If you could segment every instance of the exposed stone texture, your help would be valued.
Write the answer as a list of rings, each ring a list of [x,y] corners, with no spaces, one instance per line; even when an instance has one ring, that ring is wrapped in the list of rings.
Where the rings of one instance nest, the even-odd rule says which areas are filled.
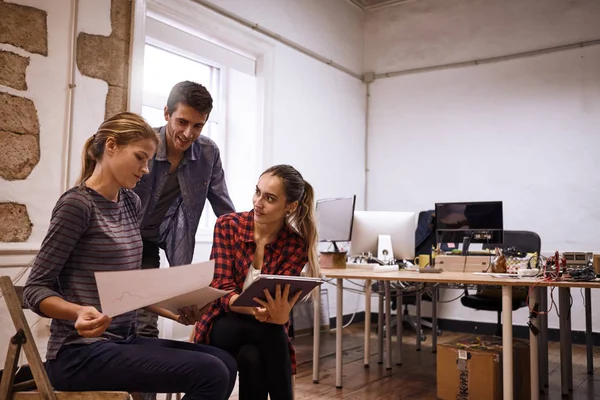
[[[6,51],[0,51],[0,85],[7,86],[19,90],[27,90],[26,75],[26,68],[28,67],[30,60],[28,57],[23,57],[15,53]]]
[[[0,91],[0,130],[16,133],[26,134],[39,135],[39,123],[35,106],[33,102],[29,99],[8,94]]]
[[[37,53],[46,56],[48,55],[48,41],[47,18],[47,12],[36,8],[4,2],[0,2],[0,43],[7,43],[33,53]]]
[[[26,242],[31,234],[33,224],[32,224],[28,214],[26,206],[22,204],[12,203],[0,203],[0,221],[3,221],[0,225],[0,242]]]
[[[105,110],[106,118],[127,109],[127,95],[126,91],[122,88],[113,86],[109,86],[108,94],[107,94]]]
[[[111,19],[112,31],[111,36],[123,41],[130,42],[132,4],[131,0],[111,0]]]
[[[18,134],[0,131],[0,177],[9,181],[23,179],[27,178],[39,161],[40,157],[39,136]]]
[[[111,0],[111,21],[112,31],[110,37],[80,33],[77,39],[77,67],[83,75],[103,80],[107,82],[109,86],[105,109],[105,118],[118,112],[127,110],[127,96],[129,65],[129,48],[131,24],[131,16],[132,0]]]
[[[128,74],[128,57],[129,45],[127,42],[110,37],[80,33],[77,40],[77,66],[82,74],[90,77],[105,80],[109,85],[122,87],[126,85]]]

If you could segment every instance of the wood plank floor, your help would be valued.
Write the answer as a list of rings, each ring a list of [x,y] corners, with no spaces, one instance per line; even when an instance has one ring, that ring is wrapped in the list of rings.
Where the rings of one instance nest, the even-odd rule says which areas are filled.
[[[352,324],[344,330],[344,385],[342,389],[335,389],[335,332],[321,333],[320,383],[316,384],[312,383],[312,336],[307,335],[298,337],[293,340],[297,351],[299,365],[296,380],[296,399],[397,400],[436,400],[436,355],[432,352],[430,331],[426,331],[427,338],[422,344],[422,351],[416,352],[414,332],[405,329],[404,337],[403,366],[395,366],[395,358],[392,369],[387,372],[383,366],[377,364],[376,326],[372,326],[371,347],[371,366],[366,370],[363,365],[363,340],[364,324]],[[573,364],[574,392],[569,396],[561,397],[559,353],[559,343],[551,342],[549,346],[549,378],[550,386],[539,399],[546,400],[600,400],[600,348],[594,348],[594,375],[587,375],[585,345],[573,345]],[[438,342],[450,341],[463,335],[444,331]],[[239,400],[237,386],[229,400]],[[164,395],[159,395],[158,399],[164,399]],[[393,335],[393,347],[396,339]]]
[[[354,324],[344,330],[344,388],[335,389],[335,332],[323,333],[321,337],[321,353],[320,380],[319,384],[312,384],[312,336],[302,336],[293,340],[298,353],[299,366],[296,381],[296,399],[365,399],[374,400],[425,399],[436,399],[436,355],[431,352],[431,338],[427,330],[427,340],[422,343],[422,351],[416,352],[414,332],[405,330],[403,353],[403,366],[394,365],[391,371],[386,371],[383,365],[377,365],[377,348],[375,332],[371,336],[371,366],[366,370],[363,365],[363,340],[364,324]],[[574,390],[571,396],[561,397],[560,378],[559,343],[549,343],[549,353],[550,387],[541,399],[551,400],[568,398],[575,400],[600,399],[600,348],[594,348],[594,357],[595,375],[587,375],[585,346],[573,345],[573,366]],[[437,340],[442,343],[462,335],[448,332],[444,332]],[[376,326],[372,326],[372,332],[376,331]]]

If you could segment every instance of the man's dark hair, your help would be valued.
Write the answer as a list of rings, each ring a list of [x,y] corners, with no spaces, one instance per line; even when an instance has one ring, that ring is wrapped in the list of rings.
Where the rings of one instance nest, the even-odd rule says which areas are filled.
[[[167,101],[167,106],[169,115],[172,115],[177,108],[178,103],[182,103],[193,108],[203,114],[210,114],[213,107],[213,101],[211,96],[206,87],[198,83],[190,81],[184,81],[179,83],[178,83],[172,88]]]

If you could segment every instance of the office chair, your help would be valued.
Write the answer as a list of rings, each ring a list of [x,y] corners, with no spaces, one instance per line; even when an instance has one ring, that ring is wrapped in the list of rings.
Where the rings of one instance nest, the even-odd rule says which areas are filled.
[[[460,299],[463,306],[477,310],[493,311],[497,312],[497,323],[496,336],[502,336],[502,324],[501,320],[502,304],[501,290],[479,287],[476,294],[469,294],[468,289],[465,287],[465,295]],[[504,230],[504,244],[487,244],[483,245],[483,249],[493,249],[497,247],[504,249],[514,247],[526,253],[537,253],[540,257],[541,245],[541,239],[537,233],[529,231],[514,231]],[[517,288],[513,288],[512,311],[526,306],[526,292]]]

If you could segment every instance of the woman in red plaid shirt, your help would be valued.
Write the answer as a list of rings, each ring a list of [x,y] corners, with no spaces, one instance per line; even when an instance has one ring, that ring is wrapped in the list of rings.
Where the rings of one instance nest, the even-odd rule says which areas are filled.
[[[292,376],[296,371],[296,362],[294,349],[288,337],[287,329],[290,312],[300,293],[288,294],[289,287],[282,288],[259,307],[236,307],[235,302],[239,295],[259,274],[298,275],[308,263],[307,276],[318,276],[318,266],[316,254],[317,231],[315,217],[313,188],[296,169],[288,165],[277,165],[268,169],[260,176],[253,199],[253,211],[228,214],[218,218],[215,228],[211,259],[215,259],[215,271],[212,286],[233,292],[214,302],[196,325],[194,335],[194,342],[210,344],[230,352],[238,360],[240,400],[257,399],[285,400],[292,399]]]

